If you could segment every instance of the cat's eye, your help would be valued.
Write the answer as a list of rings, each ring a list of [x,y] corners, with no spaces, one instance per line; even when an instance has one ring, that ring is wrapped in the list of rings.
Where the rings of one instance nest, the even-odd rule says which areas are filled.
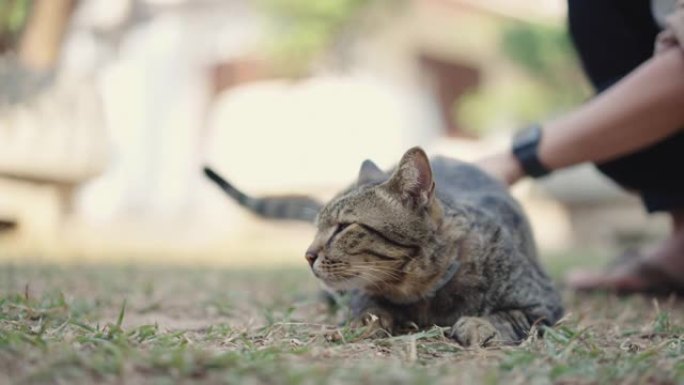
[[[333,236],[338,234],[341,232],[351,224],[352,223],[339,223],[335,229]]]

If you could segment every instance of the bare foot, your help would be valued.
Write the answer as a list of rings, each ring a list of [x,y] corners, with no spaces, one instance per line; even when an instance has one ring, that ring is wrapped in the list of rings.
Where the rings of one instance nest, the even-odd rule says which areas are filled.
[[[625,293],[650,292],[664,293],[673,292],[684,292],[684,210],[679,210],[671,213],[673,221],[673,231],[670,237],[662,242],[656,249],[648,253],[640,254],[633,252],[628,252],[606,271],[602,272],[595,272],[583,270],[570,272],[566,277],[566,283],[572,288],[578,290],[605,290]]]

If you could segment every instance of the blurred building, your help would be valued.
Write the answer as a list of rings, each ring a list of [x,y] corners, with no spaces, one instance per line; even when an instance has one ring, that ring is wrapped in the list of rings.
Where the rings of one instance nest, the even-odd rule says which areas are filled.
[[[200,165],[209,163],[245,190],[257,194],[288,191],[310,192],[324,198],[354,178],[362,159],[370,158],[389,168],[407,148],[419,143],[430,151],[472,160],[505,145],[508,135],[520,122],[517,117],[494,109],[485,134],[471,130],[459,114],[458,103],[474,91],[485,90],[494,94],[526,84],[531,79],[501,51],[501,30],[504,25],[558,25],[564,22],[564,1],[440,0],[369,1],[365,8],[349,11],[352,16],[328,35],[304,36],[281,44],[294,46],[285,57],[300,59],[323,37],[330,43],[296,68],[270,49],[280,34],[273,24],[289,1],[209,0],[83,0],[74,12],[61,54],[54,89],[74,89],[84,85],[98,90],[101,121],[93,122],[91,134],[80,134],[70,140],[77,141],[96,132],[108,142],[107,162],[97,177],[79,184],[70,214],[60,215],[39,231],[51,233],[49,247],[23,242],[30,252],[80,258],[158,256],[168,259],[211,258],[219,254],[235,260],[255,254],[286,259],[302,250],[311,234],[310,229],[256,222],[203,179]],[[610,224],[582,233],[589,214],[604,208],[618,212],[626,234],[631,234],[645,222],[637,206],[585,170],[574,176],[582,187],[577,193],[554,182],[546,190],[524,184],[517,191],[531,213],[543,248],[570,247],[579,239],[598,245],[612,243],[616,234]],[[75,100],[83,95],[71,96],[48,89],[39,97]],[[39,222],[46,215],[42,208],[17,221]],[[93,110],[85,104],[80,109]]]

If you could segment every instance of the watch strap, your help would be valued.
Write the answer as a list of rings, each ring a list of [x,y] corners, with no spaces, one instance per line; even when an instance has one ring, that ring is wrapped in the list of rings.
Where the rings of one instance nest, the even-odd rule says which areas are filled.
[[[514,139],[512,152],[519,162],[527,175],[536,178],[550,174],[550,170],[541,163],[538,154],[538,148],[542,138],[542,129],[540,125],[536,124],[526,128],[518,133]]]

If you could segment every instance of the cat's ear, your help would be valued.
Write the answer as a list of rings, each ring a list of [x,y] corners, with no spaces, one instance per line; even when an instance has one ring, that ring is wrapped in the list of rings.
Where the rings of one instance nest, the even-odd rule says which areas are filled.
[[[408,204],[414,208],[424,207],[431,203],[434,193],[435,184],[433,179],[432,172],[428,158],[424,151],[418,147],[413,147],[405,153],[391,178],[386,184],[388,189],[393,193],[398,194],[403,202]]]
[[[372,182],[383,181],[386,177],[385,173],[372,161],[367,159],[362,164],[358,174],[357,183],[360,186]]]

